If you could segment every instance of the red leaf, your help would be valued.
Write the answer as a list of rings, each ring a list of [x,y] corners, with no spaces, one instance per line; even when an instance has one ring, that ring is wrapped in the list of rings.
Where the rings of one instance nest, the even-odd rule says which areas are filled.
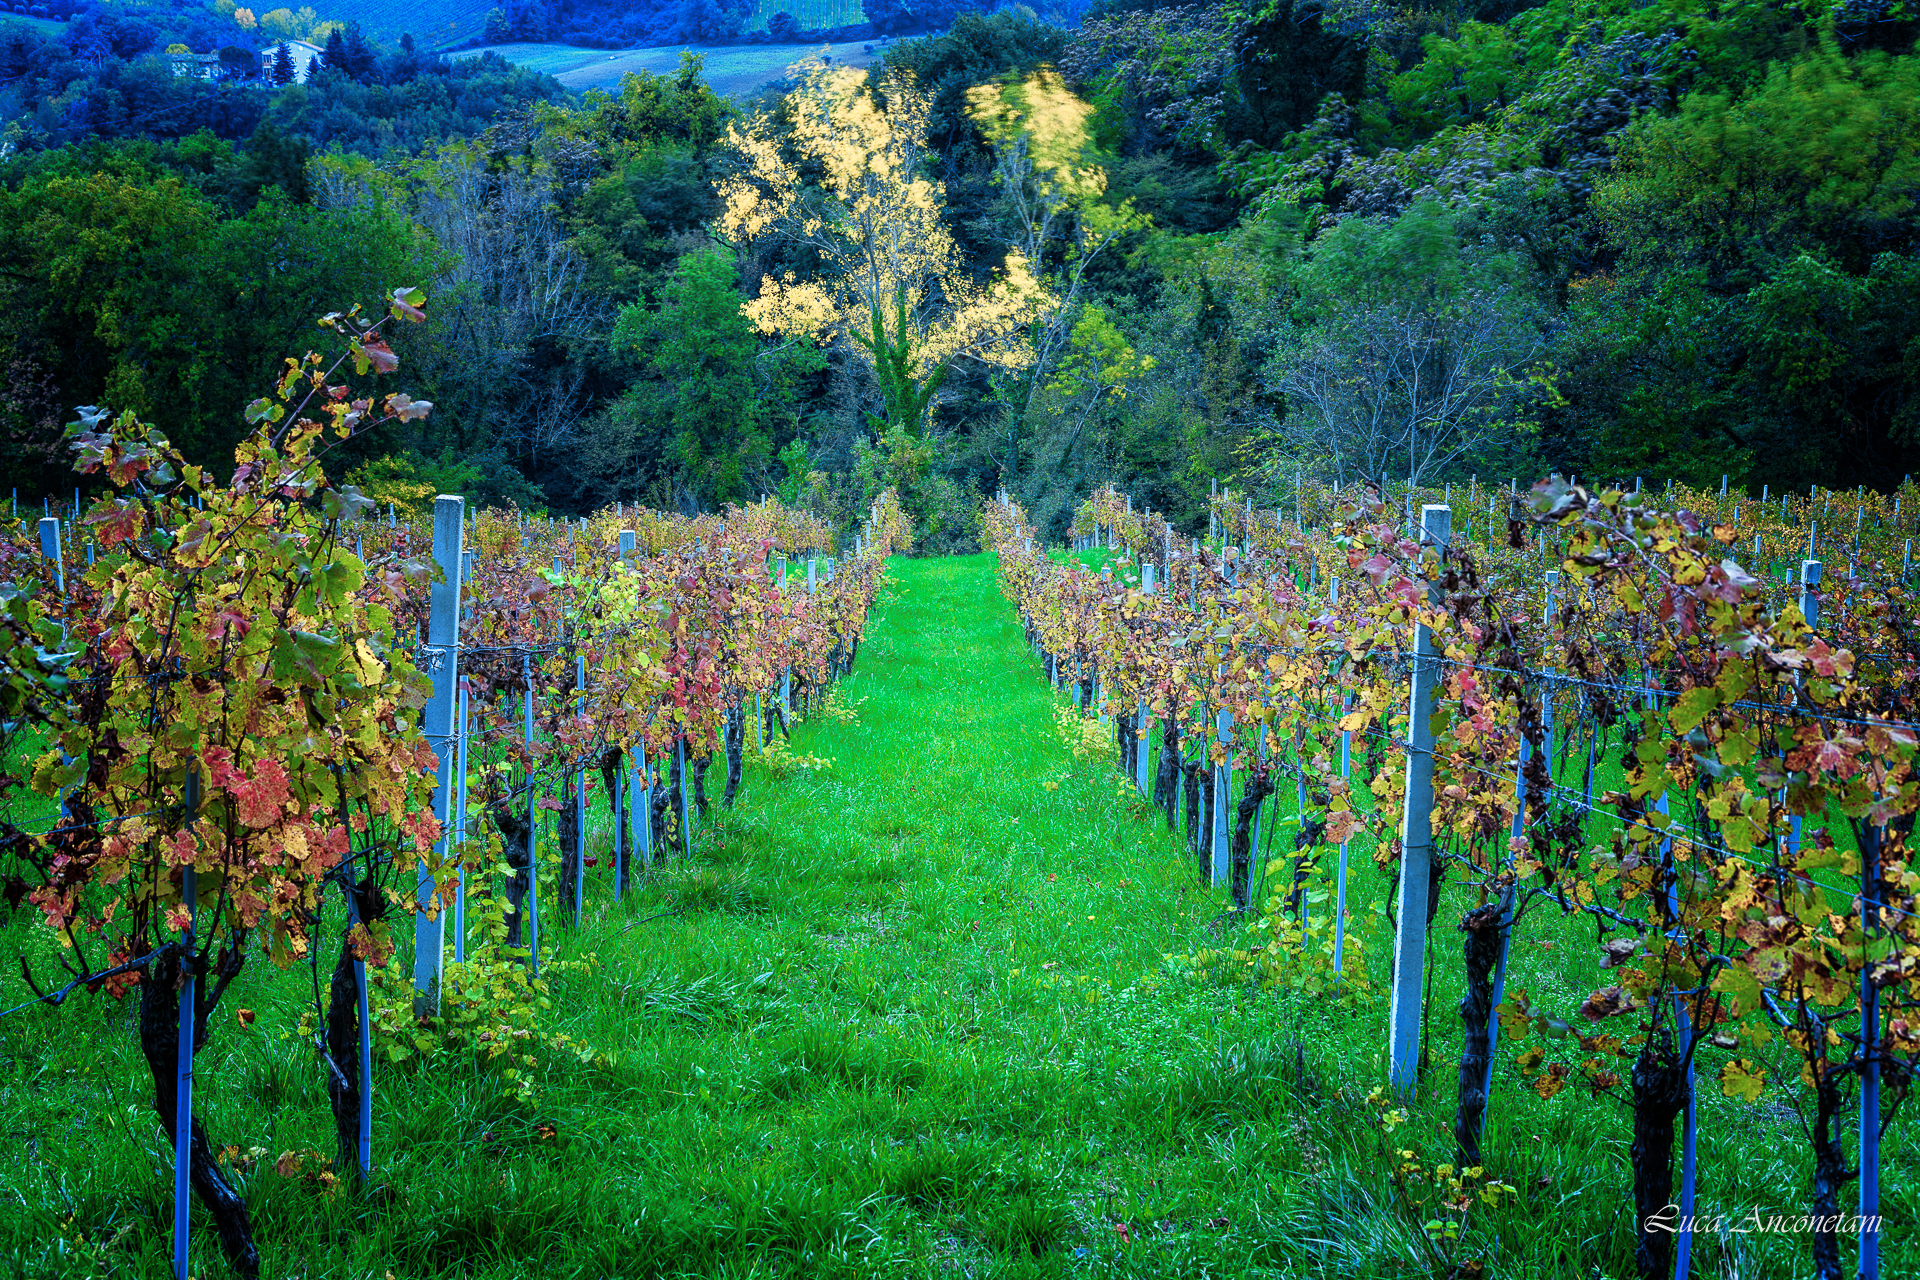
[[[143,524],[143,512],[138,504],[126,499],[116,499],[111,508],[87,517],[85,522],[95,529],[97,539],[102,549],[110,549],[121,541],[137,537]]]
[[[377,337],[368,337],[360,347],[377,373],[390,373],[397,369],[399,362],[397,356],[385,341]]]

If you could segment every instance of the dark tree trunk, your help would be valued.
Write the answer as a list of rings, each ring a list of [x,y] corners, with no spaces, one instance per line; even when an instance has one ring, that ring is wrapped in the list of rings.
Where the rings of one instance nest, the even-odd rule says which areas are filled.
[[[1140,747],[1140,740],[1130,716],[1117,714],[1113,717],[1121,772],[1124,777],[1131,779],[1137,776],[1137,753]]]
[[[653,838],[650,856],[653,863],[662,863],[667,860],[671,843],[665,835],[678,820],[673,803],[680,777],[676,752],[668,757],[671,763],[662,765],[661,783],[651,790],[649,800]]]
[[[1199,756],[1185,765],[1188,787],[1186,815],[1192,850],[1197,859],[1200,879],[1203,884],[1213,885],[1211,828],[1213,824],[1215,772],[1203,739]]]
[[[1816,1066],[1815,1115],[1811,1138],[1815,1156],[1812,1211],[1819,1223],[1812,1238],[1816,1280],[1842,1280],[1838,1232],[1832,1228],[1840,1210],[1839,1200],[1842,1189],[1857,1176],[1857,1170],[1847,1166],[1843,1141],[1837,1134],[1836,1122],[1844,1101],[1840,1086],[1843,1068],[1822,1058]],[[1815,1044],[1824,1042],[1824,1034],[1814,1037]]]
[[[1670,1029],[1662,1027],[1652,1036],[1635,1061],[1631,1076],[1634,1109],[1633,1140],[1630,1150],[1637,1224],[1636,1264],[1641,1280],[1667,1280],[1672,1271],[1673,1219],[1672,1151],[1676,1118],[1685,1108],[1688,1090],[1684,1071]]]
[[[1494,975],[1505,935],[1500,927],[1510,897],[1465,914],[1458,927],[1465,933],[1466,992],[1460,1006],[1464,1036],[1459,1068],[1458,1100],[1454,1135],[1462,1165],[1480,1164],[1480,1136],[1488,1100],[1486,1086],[1490,1052],[1490,1029],[1493,1004]]]
[[[710,802],[706,790],[706,778],[711,764],[712,752],[691,758],[689,764],[692,776],[693,799],[701,818],[707,817],[710,811]]]
[[[522,947],[528,879],[531,821],[507,801],[490,806],[488,814],[501,836],[504,857],[513,874],[507,889],[509,908],[505,920],[507,932],[506,944],[511,947]]]
[[[1199,808],[1199,797],[1197,781],[1197,763],[1183,758],[1180,762],[1182,832],[1189,854],[1193,855],[1198,846]],[[1206,870],[1201,868],[1203,883],[1207,880]]]
[[[1177,808],[1179,785],[1179,762],[1180,742],[1178,726],[1175,717],[1167,715],[1162,722],[1162,749],[1156,773],[1154,797],[1156,805],[1164,811],[1168,830],[1177,829]]]
[[[727,715],[725,726],[726,781],[722,801],[724,807],[732,807],[735,802],[742,778],[744,743],[744,708],[736,705]]]
[[[620,879],[622,892],[631,885],[631,868],[634,861],[629,798],[625,793],[626,785],[625,754],[618,746],[608,746],[600,758],[600,770],[616,832],[615,843],[620,852],[614,874]]]
[[[1261,804],[1275,789],[1271,769],[1257,768],[1249,772],[1245,791],[1237,806],[1236,818],[1231,847],[1231,891],[1235,909],[1246,910],[1251,907],[1251,879],[1253,825]]]
[[[558,825],[561,860],[556,894],[563,910],[573,911],[576,885],[582,869],[583,838],[576,801],[577,789],[583,781],[570,770],[563,777],[560,795],[561,806]],[[572,921],[576,926],[580,923],[577,914]]]
[[[359,979],[350,942],[351,925],[342,940],[340,952],[330,978],[326,1030],[326,1051],[333,1067],[328,1073],[328,1095],[334,1121],[339,1169],[351,1169],[356,1178],[360,1177],[358,1158],[358,1125],[361,1102],[359,1060],[360,1054]],[[353,895],[353,921],[371,926],[384,914],[384,902],[370,878],[347,890]]]
[[[141,982],[140,1027],[141,1046],[155,1084],[155,1108],[170,1145],[177,1143],[180,955],[172,951],[149,967]],[[212,1215],[223,1251],[232,1267],[247,1280],[255,1280],[259,1273],[259,1261],[244,1201],[223,1177],[214,1158],[213,1147],[201,1122],[194,1116],[189,1125],[190,1182],[199,1200]],[[197,1012],[194,1038],[196,1054],[205,1046],[205,1005]]]

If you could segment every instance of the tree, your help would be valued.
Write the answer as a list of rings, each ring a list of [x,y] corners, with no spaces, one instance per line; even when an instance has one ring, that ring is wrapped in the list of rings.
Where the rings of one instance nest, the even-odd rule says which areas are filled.
[[[325,47],[323,58],[323,64],[326,69],[339,71],[345,74],[351,75],[349,67],[350,60],[345,40],[340,27],[335,27],[330,30]]]
[[[483,36],[486,43],[493,44],[505,43],[513,39],[512,27],[505,12],[500,8],[496,7],[488,11],[485,20]]]
[[[1222,122],[1228,143],[1246,139],[1261,147],[1271,147],[1312,120],[1322,100],[1331,93],[1356,102],[1366,88],[1368,48],[1364,25],[1358,37],[1324,30],[1321,0],[1272,0],[1240,35],[1236,63],[1229,85]]]
[[[929,102],[908,76],[890,73],[875,92],[861,71],[813,62],[790,97],[793,131],[782,139],[766,114],[726,135],[736,169],[719,184],[721,234],[745,251],[769,244],[816,254],[821,267],[808,278],[763,276],[758,295],[742,308],[762,332],[844,341],[860,353],[879,384],[880,410],[875,423],[916,437],[924,433],[929,410],[950,370],[962,360],[1002,369],[1021,369],[1033,360],[1026,327],[1053,303],[1017,248],[984,287],[975,283],[942,218],[944,185],[923,175]],[[817,183],[809,186],[802,173],[818,167]]]
[[[613,409],[608,431],[584,447],[614,492],[635,496],[658,490],[663,478],[692,490],[706,507],[752,499],[771,485],[782,409],[791,403],[793,377],[823,365],[811,343],[788,341],[764,352],[754,324],[741,313],[742,296],[727,254],[711,248],[684,256],[663,290],[658,310],[637,304],[624,309],[613,331],[613,348],[630,356],[644,376]],[[797,414],[785,413],[789,432]]]
[[[995,182],[1000,191],[1011,251],[1030,263],[1060,262],[1050,282],[1058,303],[1043,314],[1032,336],[1035,354],[1025,396],[1026,408],[1070,338],[1069,324],[1081,320],[1078,307],[1091,265],[1122,236],[1148,225],[1125,200],[1115,206],[1107,200],[1107,175],[1096,154],[1089,127],[1095,109],[1069,91],[1059,75],[1044,67],[1017,84],[979,85],[967,93],[968,113],[995,150]]]
[[[345,44],[346,67],[351,77],[361,83],[370,83],[378,73],[378,56],[360,29],[359,23],[349,23]]]
[[[1593,209],[1613,242],[1627,253],[1629,268],[1696,264],[1706,269],[1710,286],[1722,292],[1749,288],[1771,267],[1811,244],[1820,244],[1852,273],[1863,274],[1879,252],[1909,252],[1920,239],[1920,208],[1913,197],[1920,166],[1920,57],[1890,58],[1874,51],[1849,59],[1825,43],[1802,58],[1769,66],[1764,82],[1739,100],[1724,94],[1691,93],[1673,116],[1646,116],[1622,137],[1612,171],[1596,186]]]
[[[277,86],[284,86],[295,82],[297,78],[297,71],[290,52],[288,42],[282,41],[275,49],[272,66],[272,81]]]
[[[1389,224],[1350,218],[1316,242],[1294,281],[1301,294],[1295,334],[1270,364],[1270,379],[1290,404],[1280,456],[1344,483],[1358,479],[1430,481],[1451,466],[1477,457],[1492,461],[1511,449],[1522,432],[1512,417],[1527,395],[1544,341],[1514,264],[1461,244],[1453,216],[1431,203],[1418,205]]]
[[[249,80],[257,77],[259,70],[258,56],[252,49],[229,45],[220,49],[218,57],[223,77],[232,80]]]

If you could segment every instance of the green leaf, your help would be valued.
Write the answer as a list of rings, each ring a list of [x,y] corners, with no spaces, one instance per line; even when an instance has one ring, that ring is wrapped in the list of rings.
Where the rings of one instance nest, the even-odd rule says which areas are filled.
[[[1712,989],[1728,996],[1733,1000],[1735,1016],[1742,1016],[1760,1007],[1762,1003],[1761,987],[1754,975],[1745,968],[1736,964],[1722,968],[1715,976],[1711,984]]]
[[[1722,701],[1721,691],[1712,685],[1686,691],[1681,695],[1669,713],[1669,720],[1675,732],[1684,735],[1697,728]]]

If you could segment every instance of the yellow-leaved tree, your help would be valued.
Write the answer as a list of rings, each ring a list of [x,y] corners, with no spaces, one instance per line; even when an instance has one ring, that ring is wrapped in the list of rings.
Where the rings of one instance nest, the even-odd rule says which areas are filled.
[[[1009,250],[1029,262],[1051,264],[1047,285],[1058,302],[1034,333],[1034,359],[1027,387],[1028,403],[1071,348],[1078,350],[1074,335],[1082,328],[1078,309],[1087,270],[1094,260],[1124,235],[1148,226],[1148,219],[1134,209],[1131,200],[1113,203],[1108,200],[1108,179],[1090,132],[1094,107],[1075,95],[1052,67],[1040,67],[1023,81],[980,85],[968,90],[968,113],[995,150],[995,184],[1000,189]]]
[[[874,92],[862,70],[802,62],[800,84],[787,98],[793,128],[784,137],[766,114],[728,130],[726,141],[735,161],[734,171],[720,182],[720,232],[738,247],[779,240],[811,251],[821,266],[805,279],[790,271],[781,278],[763,277],[758,295],[741,308],[763,333],[849,340],[872,366],[883,404],[877,426],[916,437],[924,434],[930,408],[948,371],[962,359],[1019,371],[1033,363],[1029,327],[1056,307],[1054,296],[1034,276],[1028,256],[1011,248],[1001,269],[980,282],[969,270],[943,219],[945,187],[923,173],[930,102],[909,76],[896,70]]]

